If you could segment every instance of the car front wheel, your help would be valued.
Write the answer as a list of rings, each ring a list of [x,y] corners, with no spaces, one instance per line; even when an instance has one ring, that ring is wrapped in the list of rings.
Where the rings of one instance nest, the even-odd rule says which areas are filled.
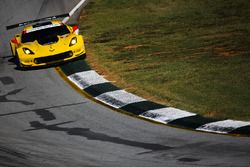
[[[15,57],[15,63],[17,67],[17,69],[18,69],[22,70],[24,66],[22,65],[19,59],[18,55],[16,56]]]

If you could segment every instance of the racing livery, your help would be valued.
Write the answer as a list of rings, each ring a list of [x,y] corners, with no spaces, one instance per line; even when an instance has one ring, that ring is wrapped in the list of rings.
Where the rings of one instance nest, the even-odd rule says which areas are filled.
[[[15,35],[15,37],[10,40],[10,44],[11,50],[13,55],[16,60],[17,66],[21,68],[26,67],[31,67],[42,66],[52,64],[86,56],[86,54],[83,37],[78,34],[78,26],[73,26],[67,25],[60,21],[52,21],[52,19],[67,16],[69,15],[65,14],[31,21],[20,23],[15,25],[7,26],[7,29],[15,28],[16,27],[25,26],[21,33]],[[40,22],[35,24],[29,26],[29,23]]]

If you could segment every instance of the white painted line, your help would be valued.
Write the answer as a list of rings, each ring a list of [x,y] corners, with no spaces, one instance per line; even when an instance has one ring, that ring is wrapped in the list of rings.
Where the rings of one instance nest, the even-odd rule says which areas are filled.
[[[156,121],[158,122],[165,123],[165,124],[174,120],[181,118],[197,115],[194,113],[192,113],[182,110],[170,107],[165,107],[167,108],[163,108],[154,110],[150,110],[143,113],[139,116],[141,117]]]
[[[146,101],[146,100],[142,98],[127,92],[123,90],[118,90],[116,91],[115,91],[104,93],[96,97],[96,99],[102,102],[115,108],[120,108],[128,104],[144,101]]]
[[[62,22],[65,23],[66,23],[73,14],[77,11],[86,0],[81,0],[69,13],[69,15],[70,17],[65,17]]]
[[[224,120],[222,121],[214,122],[203,125],[195,130],[210,132],[220,133],[224,133],[225,134],[230,132],[238,128],[250,125],[250,122],[239,121],[231,120]]]
[[[105,83],[109,82],[93,70],[89,70],[91,71],[87,71],[75,73],[69,76],[68,75],[68,79],[77,85],[80,89],[84,89],[90,86],[98,84]]]

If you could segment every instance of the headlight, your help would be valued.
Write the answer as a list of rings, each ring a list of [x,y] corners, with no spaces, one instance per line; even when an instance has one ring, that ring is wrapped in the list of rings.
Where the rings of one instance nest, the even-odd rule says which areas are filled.
[[[69,46],[72,46],[76,44],[77,42],[77,38],[75,37],[73,38],[72,38]]]
[[[24,53],[28,55],[30,54],[34,54],[35,53],[30,50],[31,49],[26,48],[23,48]]]

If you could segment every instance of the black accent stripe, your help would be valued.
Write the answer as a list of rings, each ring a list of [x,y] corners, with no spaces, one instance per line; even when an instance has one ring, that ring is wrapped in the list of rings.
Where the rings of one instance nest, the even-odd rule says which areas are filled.
[[[121,89],[115,86],[110,83],[103,83],[101,84],[93,85],[83,90],[85,91],[89,94],[93,96],[94,97],[98,96],[104,93],[114,91],[119,90]]]
[[[241,127],[234,130],[229,133],[233,134],[239,134],[246,135],[250,135],[250,125],[242,127]]]
[[[62,60],[70,57],[72,57],[73,54],[72,51],[67,51],[69,52],[65,52],[49,56],[39,57],[41,58],[35,58],[34,61],[36,64],[49,63],[49,62],[58,61],[64,61]]]
[[[162,108],[166,108],[166,106],[159,104],[149,101],[141,101],[143,102],[132,103],[122,107],[123,108],[119,108],[121,109],[128,112],[132,113],[136,115],[139,115],[149,110],[153,110]]]
[[[80,72],[88,71],[91,70],[91,69],[87,63],[83,60],[77,60],[79,61],[75,61],[69,62],[60,66],[62,71],[68,76],[75,73]]]
[[[180,127],[186,128],[195,129],[205,124],[218,121],[220,120],[216,120],[211,118],[206,118],[199,115],[195,115],[195,116],[186,117],[174,120],[168,123],[168,124]]]

